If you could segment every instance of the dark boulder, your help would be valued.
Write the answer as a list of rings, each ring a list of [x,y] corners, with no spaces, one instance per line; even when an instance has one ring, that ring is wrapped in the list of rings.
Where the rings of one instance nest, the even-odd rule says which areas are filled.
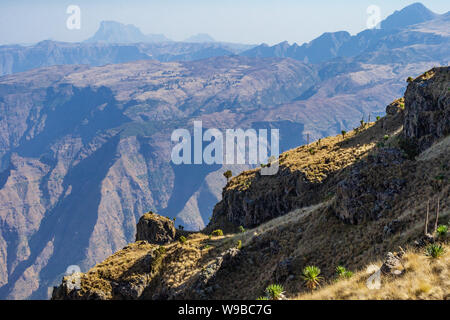
[[[174,226],[174,222],[170,219],[150,212],[143,215],[140,219],[137,225],[136,241],[144,240],[152,244],[157,244],[161,245],[166,244],[174,240],[176,235],[176,230]]]

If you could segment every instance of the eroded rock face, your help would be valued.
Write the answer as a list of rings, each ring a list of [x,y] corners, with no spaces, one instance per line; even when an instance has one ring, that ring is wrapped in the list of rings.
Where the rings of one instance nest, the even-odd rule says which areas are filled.
[[[152,280],[155,273],[162,254],[159,248],[145,241],[140,241],[129,245],[85,273],[74,273],[63,278],[61,283],[58,287],[54,287],[52,294],[52,300],[134,300],[141,299]]]
[[[346,222],[353,224],[357,224],[368,219],[375,220],[381,217],[383,213],[391,208],[393,202],[406,182],[403,178],[391,175],[391,172],[395,172],[395,168],[402,164],[405,160],[403,153],[399,149],[387,148],[383,148],[375,155],[369,155],[367,161],[363,161],[355,164],[347,178],[338,183],[336,191],[336,199],[333,206],[335,212],[338,217]]]
[[[401,99],[398,99],[389,104],[386,108],[386,114],[389,115],[394,115],[404,109],[404,98],[399,98]]]
[[[237,226],[241,225],[245,227],[253,227],[286,213],[297,207],[301,207],[311,201],[309,195],[315,184],[307,180],[302,172],[298,171],[291,174],[284,174],[281,168],[277,181],[278,186],[271,189],[271,192],[252,192],[252,190],[227,190],[223,195],[222,206],[216,206],[213,215],[213,219],[218,216],[225,215],[227,220]],[[257,175],[256,180],[267,179]]]
[[[337,184],[336,200],[333,206],[336,214],[339,218],[349,223],[356,224],[366,220],[376,220],[391,209],[395,199],[402,189],[406,182],[402,177],[401,171],[406,158],[413,160],[418,152],[425,150],[440,138],[447,136],[450,132],[450,67],[432,69],[409,83],[404,100],[398,99],[386,107],[387,116],[393,116],[402,111],[403,119],[403,130],[401,140],[403,144],[402,150],[395,148],[380,148],[376,154],[368,156],[367,161],[355,164],[346,178]],[[393,225],[385,227],[385,235],[393,234],[398,226]]]
[[[233,264],[235,264],[240,257],[239,254],[242,252],[238,249],[234,248],[230,248],[219,256],[214,261],[201,271],[197,279],[194,283],[188,290],[192,291],[195,296],[201,299],[207,299],[209,294],[215,290],[220,289],[217,285],[213,284],[217,273],[221,270],[229,268],[233,268]]]
[[[140,241],[144,240],[152,244],[157,244],[162,245],[170,242],[175,239],[176,231],[173,221],[165,217],[160,216],[154,213],[149,212],[143,215],[140,219],[137,225],[136,241]]]
[[[405,117],[403,133],[406,138],[415,140],[418,145],[420,150],[424,150],[429,147],[435,141],[440,138],[450,134],[450,67],[442,67],[432,69],[416,79],[409,84],[405,93]]]

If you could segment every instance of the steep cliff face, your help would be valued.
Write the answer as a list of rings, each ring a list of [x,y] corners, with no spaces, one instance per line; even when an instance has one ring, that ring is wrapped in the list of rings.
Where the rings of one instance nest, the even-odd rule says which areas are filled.
[[[176,232],[173,220],[155,214],[150,212],[143,215],[139,220],[136,230],[136,241],[146,241],[152,244],[165,244],[170,242],[175,239]]]
[[[405,194],[409,188],[413,188],[414,184],[423,186],[423,194],[432,194],[431,188],[438,191],[442,191],[441,180],[435,178],[442,176],[444,185],[449,182],[446,176],[446,161],[445,148],[441,150],[444,155],[441,160],[433,163],[435,176],[427,174],[419,179],[413,173],[422,171],[417,166],[431,167],[415,159],[421,151],[425,150],[438,141],[449,135],[450,107],[450,67],[434,68],[409,83],[403,100],[399,100],[395,106],[389,105],[387,109],[388,117],[403,118],[401,130],[395,136],[386,135],[385,139],[379,143],[378,153],[368,156],[365,162],[355,164],[349,173],[348,177],[338,184],[334,208],[338,216],[344,220],[353,223],[357,223],[367,219],[378,219],[382,216],[392,211],[398,201],[397,198]]]
[[[450,131],[450,73],[447,68],[433,68],[410,82],[405,93],[405,119],[403,133],[406,138],[416,141],[420,150],[424,150],[437,140],[448,135]]]
[[[373,155],[367,155],[367,161],[358,162],[354,165],[346,178],[337,184],[334,208],[337,215],[344,221],[354,224],[360,223],[368,219],[375,220],[388,213],[392,208],[400,192],[405,186],[407,181],[402,171],[403,166],[406,160],[404,155],[400,150],[392,148],[382,148],[379,152]]]

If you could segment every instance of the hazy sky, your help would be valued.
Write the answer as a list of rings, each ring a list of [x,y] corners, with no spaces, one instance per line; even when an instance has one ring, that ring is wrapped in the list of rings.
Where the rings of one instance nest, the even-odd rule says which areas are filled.
[[[182,40],[196,33],[207,33],[217,40],[221,41],[247,43],[263,43],[274,44],[286,40],[300,44],[311,40],[324,32],[346,30],[353,34],[365,29],[368,16],[366,10],[371,5],[379,5],[382,18],[416,1],[393,0],[349,0],[345,1],[327,0],[306,1],[300,0],[148,0],[69,0],[0,0],[0,44],[23,43],[32,43],[47,39],[66,41],[81,41],[94,34],[102,20],[113,20],[128,24],[134,24],[145,33],[162,33],[174,40]],[[67,30],[66,21],[69,16],[66,12],[68,5],[78,5],[81,9],[81,30]],[[434,12],[443,13],[450,10],[450,0],[426,0],[421,2]]]

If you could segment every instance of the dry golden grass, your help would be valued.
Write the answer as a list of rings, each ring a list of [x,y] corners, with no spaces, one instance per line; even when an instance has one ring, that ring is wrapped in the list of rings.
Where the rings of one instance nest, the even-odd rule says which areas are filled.
[[[280,167],[287,168],[291,171],[302,171],[310,182],[321,182],[329,174],[337,171],[353,163],[360,158],[374,147],[377,141],[376,139],[368,139],[368,134],[361,134],[376,124],[374,123],[365,124],[360,130],[353,130],[343,135],[339,135],[332,137],[328,137],[312,143],[288,151],[280,155],[279,162]],[[246,171],[235,177],[233,177],[227,185],[225,190],[237,189],[242,190],[246,190],[252,185],[252,181],[255,177],[260,168]],[[355,136],[358,136],[358,142],[354,144]],[[375,134],[370,131],[370,135]]]
[[[107,298],[113,298],[111,281],[124,281],[133,282],[143,275],[151,272],[151,267],[138,262],[143,260],[148,255],[153,253],[157,246],[148,244],[149,243],[142,241],[130,244],[123,249],[117,252],[102,262],[96,265],[81,277],[81,291],[77,293],[80,297],[86,293],[91,293],[99,292]]]
[[[352,278],[345,280],[341,280],[324,286],[320,289],[312,293],[304,293],[293,297],[293,299],[308,300],[325,300],[329,299],[338,300],[384,300],[431,299],[448,300],[450,297],[450,249],[448,245],[444,245],[446,251],[443,256],[437,259],[431,259],[425,255],[423,251],[408,251],[404,257],[405,273],[397,277],[389,276],[382,276],[381,281],[381,287],[378,289],[369,289],[365,283],[371,274],[366,272],[366,269],[355,274]],[[380,266],[381,262],[376,264]]]
[[[187,236],[187,240],[184,244],[178,241],[163,246],[153,245],[143,241],[133,242],[95,266],[86,273],[81,275],[81,290],[77,292],[78,297],[91,296],[97,293],[107,299],[113,299],[118,298],[113,291],[112,282],[118,283],[126,282],[131,284],[144,281],[148,283],[154,281],[167,288],[176,290],[192,279],[196,275],[222,252],[236,245],[229,236],[212,237],[199,233],[194,233]]]

